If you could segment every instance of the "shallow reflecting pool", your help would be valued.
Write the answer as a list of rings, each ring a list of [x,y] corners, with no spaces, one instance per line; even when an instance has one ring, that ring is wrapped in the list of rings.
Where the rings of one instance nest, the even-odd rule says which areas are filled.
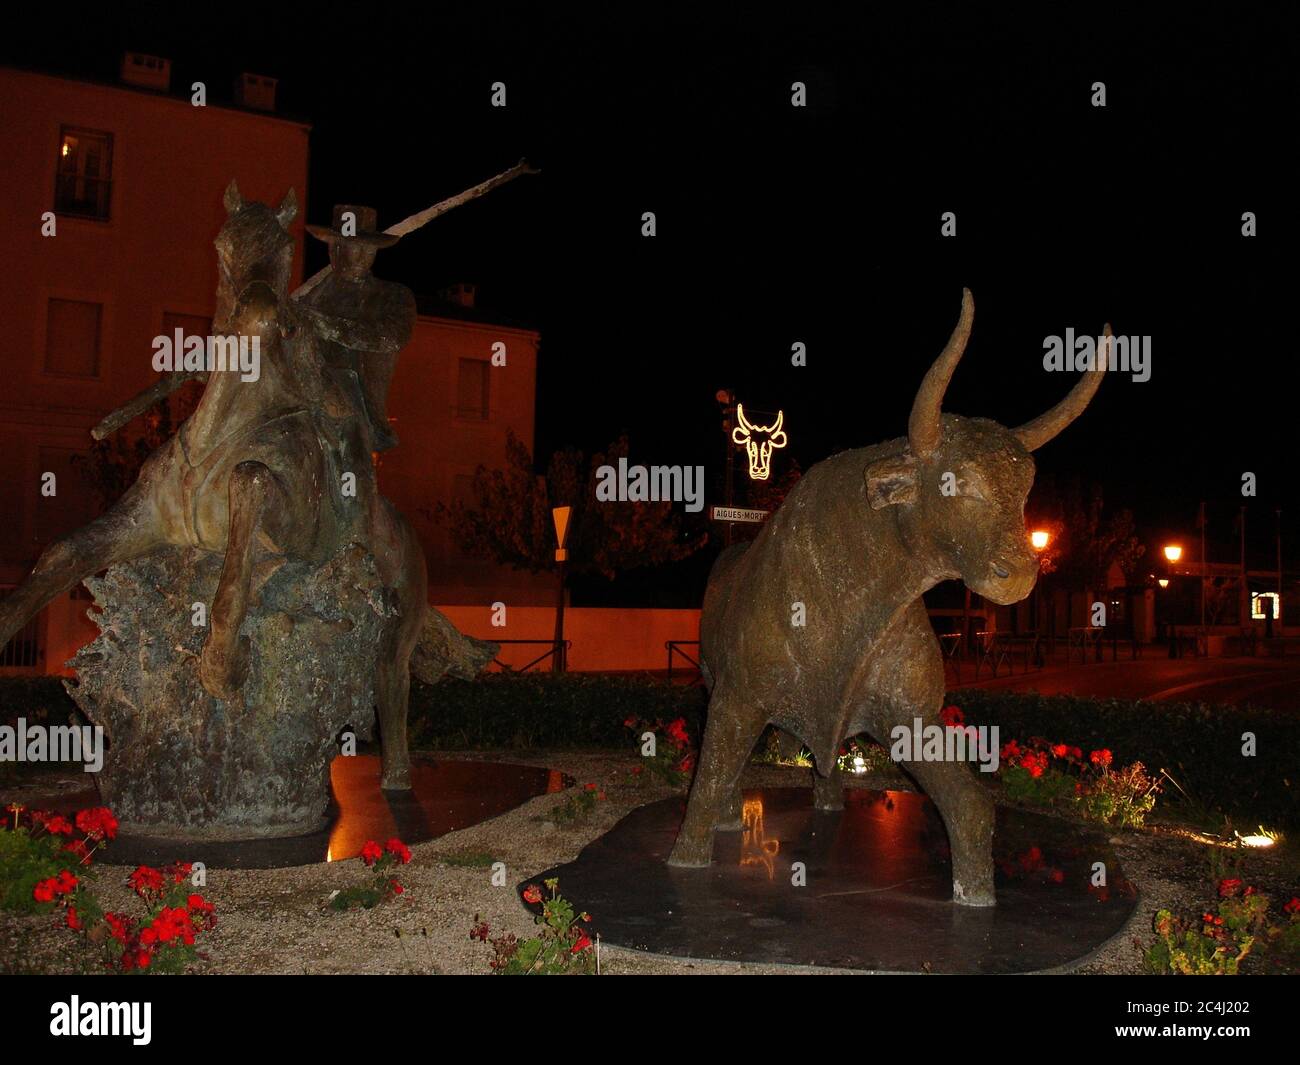
[[[329,826],[320,832],[287,838],[195,843],[188,841],[122,836],[112,844],[104,859],[115,864],[166,864],[173,861],[202,861],[211,868],[272,868],[355,858],[369,838],[382,842],[395,836],[410,844],[426,841],[498,816],[537,796],[562,790],[574,782],[566,774],[540,767],[500,763],[416,758],[412,766],[413,789],[408,792],[385,792],[380,789],[380,759],[376,756],[336,757],[331,768],[332,799],[328,810]],[[97,795],[74,792],[42,804],[46,809],[74,809],[98,802]]]

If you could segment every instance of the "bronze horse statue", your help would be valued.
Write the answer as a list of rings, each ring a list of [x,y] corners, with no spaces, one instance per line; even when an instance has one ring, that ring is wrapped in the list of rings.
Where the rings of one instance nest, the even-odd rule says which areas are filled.
[[[0,604],[0,646],[51,600],[94,573],[172,545],[225,555],[210,613],[210,627],[198,666],[198,679],[212,696],[228,701],[237,696],[248,670],[249,642],[239,632],[259,586],[290,559],[320,566],[354,543],[372,554],[383,585],[393,590],[395,610],[385,621],[375,681],[382,746],[384,788],[410,788],[406,727],[411,657],[424,630],[441,647],[444,670],[472,676],[491,658],[496,646],[465,639],[426,604],[426,567],[420,543],[406,520],[378,491],[364,418],[353,409],[322,359],[311,321],[288,295],[294,241],[286,228],[298,211],[292,189],[277,209],[242,199],[233,181],[224,196],[227,218],[216,240],[220,276],[213,333],[258,341],[261,373],[252,381],[227,370],[209,369],[201,401],[173,438],[146,460],[135,483],[104,515],[49,545],[24,583]],[[354,479],[354,493],[342,489],[348,474]]]

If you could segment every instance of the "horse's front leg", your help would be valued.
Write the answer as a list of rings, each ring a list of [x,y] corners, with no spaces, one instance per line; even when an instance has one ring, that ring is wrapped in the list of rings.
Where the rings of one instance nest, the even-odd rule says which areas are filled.
[[[273,542],[278,540],[278,528],[289,511],[283,490],[273,472],[263,462],[247,461],[238,464],[230,473],[228,492],[228,535],[223,567],[211,611],[211,626],[200,660],[200,681],[210,694],[225,701],[232,701],[239,693],[247,674],[250,653],[249,640],[239,634],[248,609],[258,533],[266,534]]]

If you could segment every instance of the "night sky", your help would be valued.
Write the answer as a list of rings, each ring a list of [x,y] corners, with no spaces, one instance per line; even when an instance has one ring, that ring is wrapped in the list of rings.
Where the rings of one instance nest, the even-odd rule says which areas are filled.
[[[1283,506],[1291,569],[1300,514],[1294,505],[1294,319],[1296,35],[1239,11],[1222,23],[1190,6],[1143,23],[1092,16],[1067,27],[909,6],[910,21],[746,14],[708,21],[661,14],[514,17],[495,7],[450,13],[436,3],[399,15],[358,8],[279,16],[252,9],[191,24],[164,8],[102,9],[4,42],[5,62],[113,80],[124,48],[171,57],[174,87],[203,79],[218,102],[241,69],[279,77],[279,109],[312,123],[308,220],[325,222],[335,200],[374,204],[385,226],[526,157],[544,170],[441,219],[380,256],[375,272],[428,294],[456,280],[478,282],[480,306],[538,326],[543,336],[537,405],[539,453],[570,443],[591,451],[627,429],[634,462],[704,464],[717,477],[723,449],[714,392],[728,385],[753,409],[785,409],[791,455],[806,467],[833,452],[902,434],[915,387],[956,321],[962,285],[975,292],[975,334],[948,394],[946,409],[1018,424],[1060,399],[1074,379],[1042,372],[1043,337],[1066,330],[1151,335],[1152,379],[1142,384],[1112,373],[1085,418],[1039,453],[1039,470],[1103,481],[1108,505],[1134,507],[1144,534],[1192,538],[1198,500],[1206,499],[1224,562],[1238,557],[1232,530],[1243,471],[1259,475],[1259,497],[1251,503],[1252,565],[1272,565],[1274,507]],[[957,239],[939,237],[940,213],[957,212]],[[809,107],[790,107],[792,81],[807,83]],[[508,107],[490,107],[491,82],[506,82]],[[641,212],[657,212],[658,236],[640,236]],[[1241,237],[1241,212],[1257,213],[1259,236]],[[808,366],[790,366],[793,341],[808,344]],[[1090,106],[1092,82],[1106,82],[1107,107]],[[324,262],[319,246],[310,248],[309,272]]]

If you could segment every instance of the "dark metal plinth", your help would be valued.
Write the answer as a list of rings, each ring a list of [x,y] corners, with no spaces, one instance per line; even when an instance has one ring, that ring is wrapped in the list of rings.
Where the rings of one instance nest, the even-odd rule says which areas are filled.
[[[556,771],[535,767],[485,762],[413,760],[411,791],[381,791],[379,758],[372,756],[337,757],[331,767],[332,800],[327,813],[329,828],[307,835],[268,839],[200,841],[120,834],[105,853],[104,860],[117,864],[166,865],[174,861],[203,862],[210,868],[275,868],[355,858],[369,838],[382,843],[395,836],[410,844],[426,841],[500,815],[534,797],[572,785],[572,779]]]
[[[676,957],[834,967],[887,972],[1014,973],[1054,969],[1085,958],[1123,927],[1136,906],[1136,889],[1124,877],[1104,832],[1055,818],[999,807],[994,847],[998,906],[981,909],[952,904],[948,840],[933,803],[918,793],[848,790],[843,813],[815,812],[809,789],[781,788],[744,792],[744,831],[718,832],[713,865],[706,869],[674,869],[665,865],[684,812],[684,799],[665,800],[636,809],[572,862],[530,878],[527,884],[558,876],[561,894],[594,917],[590,926],[607,943]],[[1093,885],[1096,862],[1105,863],[1106,886]],[[806,886],[796,886],[800,871],[802,862]]]

